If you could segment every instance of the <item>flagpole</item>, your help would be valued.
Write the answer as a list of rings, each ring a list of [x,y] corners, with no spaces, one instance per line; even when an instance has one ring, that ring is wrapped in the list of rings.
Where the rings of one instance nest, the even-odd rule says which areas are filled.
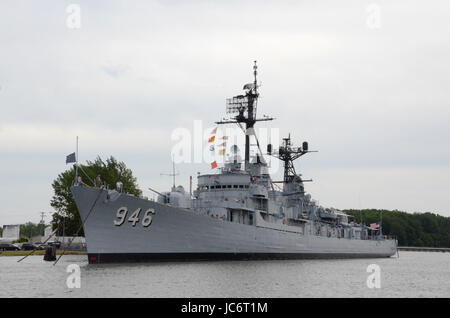
[[[380,238],[382,235],[382,211],[380,211],[380,232],[379,230],[380,234]]]

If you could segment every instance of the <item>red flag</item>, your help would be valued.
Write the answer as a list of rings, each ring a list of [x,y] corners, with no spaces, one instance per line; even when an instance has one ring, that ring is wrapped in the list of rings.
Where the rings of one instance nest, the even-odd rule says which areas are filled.
[[[211,169],[213,169],[217,168],[217,162],[215,161],[214,160],[211,164]]]

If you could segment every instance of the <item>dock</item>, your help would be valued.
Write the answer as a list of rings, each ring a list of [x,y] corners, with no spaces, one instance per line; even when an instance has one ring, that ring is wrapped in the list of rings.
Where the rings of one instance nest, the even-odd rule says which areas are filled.
[[[404,251],[431,252],[450,252],[450,248],[443,248],[425,247],[417,247],[403,246],[399,246],[398,249],[400,251]]]

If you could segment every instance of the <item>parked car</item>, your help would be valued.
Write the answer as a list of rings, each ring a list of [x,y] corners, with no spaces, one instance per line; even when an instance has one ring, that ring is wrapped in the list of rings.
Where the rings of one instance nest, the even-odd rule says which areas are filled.
[[[18,247],[12,244],[6,243],[0,243],[0,251],[14,251],[21,250]]]
[[[43,243],[33,243],[33,244],[37,250],[45,250],[45,245],[40,245]]]
[[[37,247],[34,244],[30,243],[23,243],[21,247],[21,249],[26,251],[29,250],[33,250]]]
[[[61,248],[61,242],[49,242],[48,245],[53,246],[55,246],[57,249]]]
[[[48,247],[57,246],[52,242],[48,242],[44,244],[41,246],[41,249],[45,249],[44,250]]]
[[[22,244],[23,243],[12,243],[12,245],[16,246],[20,251]]]

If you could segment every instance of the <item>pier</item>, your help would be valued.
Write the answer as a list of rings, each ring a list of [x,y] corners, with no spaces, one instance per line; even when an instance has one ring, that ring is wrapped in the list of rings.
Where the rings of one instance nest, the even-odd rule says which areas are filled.
[[[425,247],[419,247],[399,246],[398,249],[400,251],[405,251],[430,252],[450,252],[450,248],[443,248]]]

